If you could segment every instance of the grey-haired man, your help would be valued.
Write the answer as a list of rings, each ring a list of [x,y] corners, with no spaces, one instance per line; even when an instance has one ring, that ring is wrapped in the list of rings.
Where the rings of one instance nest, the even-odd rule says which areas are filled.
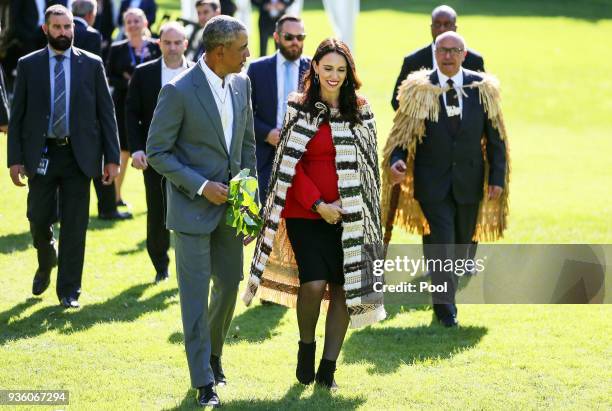
[[[229,180],[244,168],[249,168],[255,176],[255,145],[250,82],[246,75],[240,73],[249,54],[247,33],[244,25],[232,17],[218,15],[208,22],[203,33],[203,42],[207,51],[194,67],[186,70],[162,88],[149,132],[146,147],[148,163],[168,180],[166,186],[168,202],[167,228],[175,232],[176,265],[186,350],[192,386],[198,389],[198,403],[203,406],[220,404],[219,398],[214,389],[215,383],[221,385],[227,383],[220,363],[223,344],[232,319],[243,268],[243,248],[241,236],[236,236],[235,230],[225,224]],[[209,305],[209,284],[212,276],[213,283]]]

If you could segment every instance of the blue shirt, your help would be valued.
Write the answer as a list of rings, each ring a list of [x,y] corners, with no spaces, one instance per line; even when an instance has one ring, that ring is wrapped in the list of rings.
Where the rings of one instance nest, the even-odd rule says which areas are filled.
[[[48,136],[51,137],[65,137],[63,136],[55,136],[52,129],[54,109],[55,91],[55,67],[57,63],[55,56],[58,54],[48,46],[49,54],[50,82],[50,107],[51,111],[49,119]],[[70,126],[70,79],[71,71],[70,62],[72,49],[68,48],[63,54],[64,58],[62,62],[65,76],[66,104],[66,127],[67,135],[70,135],[69,124]]]

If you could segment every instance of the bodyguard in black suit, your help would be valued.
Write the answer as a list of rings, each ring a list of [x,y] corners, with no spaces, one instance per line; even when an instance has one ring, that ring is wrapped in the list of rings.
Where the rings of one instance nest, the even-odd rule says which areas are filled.
[[[72,9],[74,17],[74,46],[102,57],[102,38],[100,33],[90,25],[94,22],[96,14],[96,0],[75,0],[72,5]],[[94,178],[93,183],[98,200],[98,215],[101,220],[120,220],[132,218],[131,212],[119,212],[117,208],[114,183],[110,185],[106,185],[102,183],[101,178]]]
[[[251,81],[252,90],[251,94],[254,116],[254,123],[256,142],[257,171],[260,201],[265,203],[276,147],[280,139],[280,131],[287,106],[287,96],[292,92],[301,91],[303,84],[303,77],[310,66],[310,59],[302,56],[305,35],[303,22],[299,18],[287,15],[279,19],[274,35],[275,42],[278,46],[278,52],[271,56],[259,58],[250,64],[247,73]],[[285,75],[289,76],[291,84],[285,85]]]
[[[404,58],[401,70],[394,87],[391,104],[394,110],[397,110],[399,106],[397,99],[398,88],[402,82],[411,72],[426,68],[432,69],[436,67],[436,61],[434,57],[434,51],[436,38],[441,34],[448,31],[456,31],[457,27],[456,24],[457,14],[450,6],[439,6],[433,10],[432,14],[431,31],[433,42],[418,50],[410,54]],[[467,54],[463,63],[463,67],[475,71],[485,71],[483,58],[476,51],[468,49]]]
[[[277,21],[282,17],[288,7],[292,4],[294,0],[254,0],[251,2],[259,7],[259,13],[258,24],[260,39],[260,56],[264,56],[267,55],[267,45],[270,36],[273,36],[276,26]]]
[[[168,253],[170,242],[169,232],[165,224],[165,191],[162,185],[162,176],[148,165],[145,152],[147,137],[161,88],[175,76],[194,65],[183,57],[187,44],[184,28],[177,23],[167,23],[161,27],[160,38],[160,46],[162,57],[139,66],[135,70],[129,85],[126,104],[126,119],[128,143],[132,158],[132,166],[143,171],[146,195],[147,211],[147,250],[156,271],[156,282],[168,279],[168,268],[169,260]]]
[[[438,36],[436,43],[436,56],[438,68],[429,75],[431,83],[451,87],[448,91],[439,97],[440,107],[438,122],[426,121],[425,136],[417,146],[414,161],[414,198],[418,201],[430,228],[430,234],[423,236],[424,252],[427,259],[468,258],[483,192],[485,170],[481,142],[482,135],[486,136],[486,153],[489,164],[488,195],[490,199],[500,198],[505,183],[506,159],[505,144],[489,119],[479,98],[479,90],[463,87],[483,79],[478,73],[461,67],[466,53],[463,39],[456,33],[450,32]],[[432,284],[447,285],[447,293],[438,298],[434,295],[434,312],[438,320],[446,326],[457,326],[457,309],[455,304],[456,274],[434,271],[432,273]],[[406,174],[406,161],[407,151],[397,147],[392,154],[390,164],[393,183],[404,181]],[[452,251],[446,246],[456,244]]]
[[[27,213],[39,264],[33,283],[33,294],[38,295],[45,291],[50,281],[50,272],[55,265],[59,265],[56,291],[62,305],[67,308],[80,306],[77,301],[80,294],[86,235],[89,215],[89,195],[91,180],[103,173],[104,184],[110,184],[118,173],[119,149],[114,110],[101,58],[72,46],[73,34],[73,16],[64,6],[53,6],[46,10],[46,22],[43,28],[48,37],[49,46],[19,59],[8,137],[8,164],[14,185],[24,186],[20,179],[27,175],[29,187]],[[52,225],[60,220],[59,258],[56,253]]]
[[[105,62],[112,40],[112,34],[115,29],[114,8],[113,0],[98,0],[97,5],[97,13],[95,21],[93,25],[95,29],[99,31],[102,36],[102,49],[103,59]]]

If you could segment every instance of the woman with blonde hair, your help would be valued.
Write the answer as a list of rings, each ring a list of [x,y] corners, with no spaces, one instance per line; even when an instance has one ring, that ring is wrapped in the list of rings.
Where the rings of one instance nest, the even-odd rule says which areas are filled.
[[[304,81],[304,92],[290,96],[275,160],[264,212],[264,225],[258,237],[249,282],[243,299],[248,303],[259,289],[263,299],[296,307],[300,338],[298,346],[296,377],[303,384],[317,383],[328,388],[337,388],[334,378],[337,361],[348,326],[359,327],[382,320],[385,316],[381,295],[372,291],[373,277],[368,260],[381,251],[380,181],[377,157],[377,141],[374,117],[366,100],[355,92],[361,85],[347,44],[335,39],[326,39],[318,47]],[[322,303],[327,308],[323,354],[318,369],[315,374],[315,331]],[[369,248],[373,253],[364,253]]]
[[[107,73],[110,85],[113,89],[113,99],[115,107],[121,150],[121,156],[120,173],[115,182],[116,196],[117,205],[122,206],[127,205],[123,200],[121,191],[127,168],[130,152],[127,141],[125,118],[125,107],[129,81],[136,66],[159,57],[161,53],[158,45],[150,37],[150,33],[148,29],[148,22],[144,12],[138,8],[130,8],[123,15],[124,26],[127,39],[113,43],[110,49],[107,65]]]

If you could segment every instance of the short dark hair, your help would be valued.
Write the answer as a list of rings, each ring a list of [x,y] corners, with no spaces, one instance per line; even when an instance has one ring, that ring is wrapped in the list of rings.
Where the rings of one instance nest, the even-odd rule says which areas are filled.
[[[45,24],[49,24],[50,17],[53,16],[59,16],[66,15],[71,19],[73,20],[73,16],[72,12],[65,7],[61,5],[53,5],[49,7],[48,7],[45,12]]]
[[[302,21],[298,16],[287,14],[285,14],[277,21],[275,27],[275,31],[280,34],[280,30],[285,22],[289,21],[294,22],[301,23]]]
[[[209,6],[214,10],[212,11],[218,11],[216,10],[220,9],[220,4],[219,0],[197,0],[195,4],[195,8],[202,6],[208,5]]]

